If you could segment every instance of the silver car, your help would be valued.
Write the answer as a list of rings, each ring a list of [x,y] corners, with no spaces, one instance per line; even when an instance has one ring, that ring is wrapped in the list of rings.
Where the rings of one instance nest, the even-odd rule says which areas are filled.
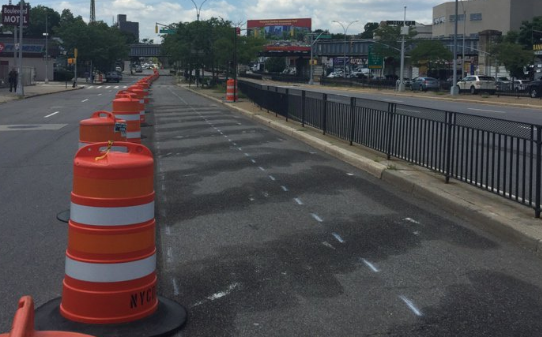
[[[411,81],[411,90],[414,91],[418,90],[419,91],[435,90],[439,90],[440,86],[439,82],[437,79],[430,77],[417,77]]]

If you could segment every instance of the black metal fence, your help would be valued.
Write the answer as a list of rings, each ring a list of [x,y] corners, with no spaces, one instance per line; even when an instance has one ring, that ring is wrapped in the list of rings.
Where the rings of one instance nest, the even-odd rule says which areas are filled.
[[[542,126],[524,123],[393,103],[272,86],[268,86],[246,81],[239,81],[239,88],[248,98],[267,111],[321,130],[325,134],[329,134],[345,140],[371,148],[386,154],[388,158],[395,157],[443,174],[447,183],[450,178],[462,181],[519,203],[534,208],[536,218],[540,217],[542,153]]]

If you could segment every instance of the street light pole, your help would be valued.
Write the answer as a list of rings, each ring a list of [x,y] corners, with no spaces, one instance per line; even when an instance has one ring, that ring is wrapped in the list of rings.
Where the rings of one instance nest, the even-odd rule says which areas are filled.
[[[344,33],[344,43],[343,56],[344,74],[345,79],[346,77],[346,41],[347,31],[351,24],[358,22],[358,20],[356,20],[351,22],[345,27],[341,22],[337,21],[332,21],[339,24],[340,24],[343,29]]]
[[[204,0],[199,7],[199,9],[196,3],[195,4],[194,0],[191,0],[194,5],[196,9],[197,17],[197,21],[199,21],[200,17],[200,15],[201,9],[203,5],[207,0]]]
[[[24,87],[22,81],[23,78],[22,73],[22,60],[23,38],[23,8],[24,0],[20,0],[20,4],[19,27],[19,39],[18,62],[18,78],[16,91],[18,96],[24,96]]]
[[[403,26],[401,29],[402,40],[401,43],[401,50],[400,71],[400,76],[399,80],[400,80],[398,88],[398,91],[401,92],[405,91],[404,78],[404,51],[405,39],[405,35],[408,34],[408,29],[406,25],[406,6],[404,6],[404,19]]]
[[[46,39],[45,54],[46,59],[45,76],[44,82],[47,83],[48,83],[48,62],[49,58],[48,51],[48,16],[46,11],[46,23],[45,32],[44,34]]]
[[[450,89],[450,94],[453,96],[458,95],[457,80],[457,37],[458,23],[457,25],[458,17],[458,0],[455,0],[455,10],[454,35],[453,56],[453,70],[452,85]]]

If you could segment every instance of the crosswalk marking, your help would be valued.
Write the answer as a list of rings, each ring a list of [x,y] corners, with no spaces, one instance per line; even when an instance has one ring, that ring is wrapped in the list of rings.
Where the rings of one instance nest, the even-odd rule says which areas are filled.
[[[112,87],[113,86],[105,86],[99,85],[101,86],[87,86],[84,88],[89,89],[103,89],[101,88],[108,89]],[[126,86],[115,86],[112,88],[116,89],[120,89],[119,88],[125,89],[129,87],[125,85]]]

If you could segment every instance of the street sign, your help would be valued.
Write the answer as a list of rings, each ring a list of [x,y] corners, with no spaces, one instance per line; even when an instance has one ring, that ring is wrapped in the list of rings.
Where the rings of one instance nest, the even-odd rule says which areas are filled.
[[[331,39],[331,35],[327,34],[329,35],[320,35],[319,39]]]
[[[173,34],[177,31],[174,29],[160,29],[159,32],[161,34]]]
[[[2,5],[2,20],[1,24],[5,26],[19,26],[20,10],[20,5]],[[23,26],[26,27],[28,26],[30,14],[30,7],[27,3],[23,8]]]
[[[368,45],[368,68],[371,69],[382,69],[383,65],[383,58],[377,54],[373,53],[373,44]]]

